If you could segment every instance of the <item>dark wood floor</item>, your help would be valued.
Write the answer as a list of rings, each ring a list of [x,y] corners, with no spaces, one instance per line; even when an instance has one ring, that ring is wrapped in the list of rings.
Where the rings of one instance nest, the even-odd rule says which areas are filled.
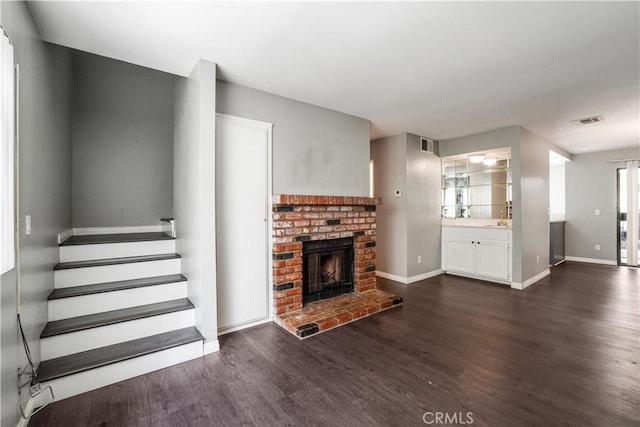
[[[381,288],[403,297],[405,305],[301,341],[272,323],[221,337],[221,352],[56,403],[35,416],[30,426],[216,426],[231,425],[284,426],[291,425],[332,426],[423,425],[424,412],[472,413],[473,425],[506,426],[540,425],[619,426],[640,425],[639,321],[639,273],[637,269],[566,262],[552,270],[551,275],[523,292],[453,276],[440,276],[407,286],[380,279]]]

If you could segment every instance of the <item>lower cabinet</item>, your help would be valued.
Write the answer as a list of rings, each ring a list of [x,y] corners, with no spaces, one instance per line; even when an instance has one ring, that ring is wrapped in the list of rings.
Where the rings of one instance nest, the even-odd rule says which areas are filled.
[[[442,227],[442,262],[443,268],[446,272],[503,283],[511,283],[511,230],[504,228],[476,227]]]

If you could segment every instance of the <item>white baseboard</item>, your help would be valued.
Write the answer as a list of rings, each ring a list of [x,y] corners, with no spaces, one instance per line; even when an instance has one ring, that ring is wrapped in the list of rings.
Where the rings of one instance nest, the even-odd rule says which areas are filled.
[[[586,258],[580,257],[566,256],[564,260],[571,261],[589,263],[608,265],[617,265],[617,261],[613,260]]]
[[[395,281],[401,283],[406,284],[410,284],[418,281],[427,279],[442,274],[444,270],[438,269],[432,271],[409,277],[406,277],[395,275],[381,271],[376,270],[376,276]]]
[[[135,233],[154,232],[164,232],[166,228],[164,225],[149,225],[147,226],[131,226],[109,227],[93,227],[73,228],[73,235],[90,235],[113,234]]]
[[[73,236],[73,229],[68,229],[58,234],[58,244],[60,244],[67,240],[71,237]]]
[[[219,340],[215,339],[217,340],[213,340],[205,342],[203,348],[203,355],[205,355],[217,352],[221,349],[220,348]]]
[[[274,320],[270,317],[265,318],[240,324],[228,327],[224,327],[218,328],[218,336],[233,332],[268,323]]]
[[[550,274],[550,269],[547,269],[542,272],[523,282],[524,283],[512,282],[511,284],[511,288],[519,290],[523,290],[528,287],[542,279]]]

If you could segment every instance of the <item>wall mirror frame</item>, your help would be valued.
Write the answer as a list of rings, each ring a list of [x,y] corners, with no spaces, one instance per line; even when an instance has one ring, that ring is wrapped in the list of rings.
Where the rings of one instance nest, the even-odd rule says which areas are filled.
[[[441,218],[502,219],[512,219],[512,192],[511,151],[509,147],[501,148],[444,157],[441,159],[442,183],[442,203]]]

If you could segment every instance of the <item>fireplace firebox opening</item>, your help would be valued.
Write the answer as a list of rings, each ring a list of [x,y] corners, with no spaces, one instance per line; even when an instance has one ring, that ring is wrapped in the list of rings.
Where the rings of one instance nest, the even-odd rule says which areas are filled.
[[[354,291],[353,268],[354,253],[353,248],[353,237],[336,239],[303,242],[303,304],[337,296]]]

